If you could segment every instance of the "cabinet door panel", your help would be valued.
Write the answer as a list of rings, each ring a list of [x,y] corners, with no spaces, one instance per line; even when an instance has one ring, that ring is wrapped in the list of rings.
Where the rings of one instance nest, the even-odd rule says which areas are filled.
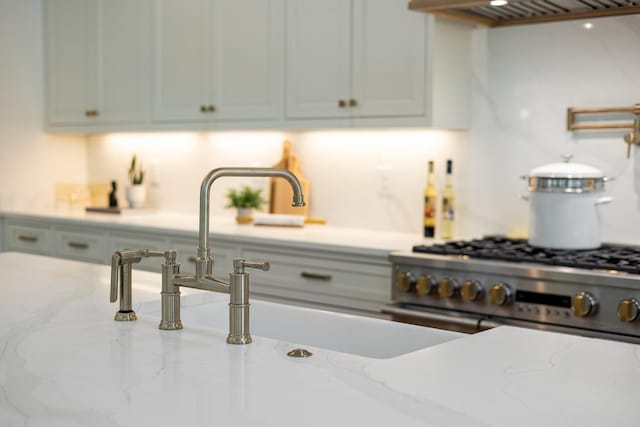
[[[274,118],[278,116],[282,103],[284,48],[284,9],[282,0],[216,0],[212,15],[211,39],[212,45],[211,60],[213,101],[216,111],[212,119],[227,119],[244,118],[255,119]]]
[[[424,15],[411,12],[406,8],[406,2],[389,0],[354,0],[354,12],[353,97],[358,103],[353,113],[361,117],[423,115],[425,111],[425,35],[426,19]]]
[[[209,47],[207,29],[209,1],[203,0],[155,0],[155,7],[155,63],[154,119],[158,121],[203,121],[208,119],[209,115],[200,111],[200,107],[209,104],[206,76],[209,71],[206,58]]]
[[[349,109],[338,107],[339,100],[348,100],[350,95],[351,15],[351,1],[341,0],[295,0],[287,3],[287,117],[294,118],[334,117],[349,117]]]
[[[47,105],[47,120],[49,124],[84,124],[87,120],[86,111],[97,108],[95,93],[97,67],[95,53],[95,26],[96,22],[95,1],[81,0],[56,0],[46,2]]]
[[[150,41],[148,35],[149,4],[147,0],[100,0],[98,13],[99,29],[98,51],[100,55],[99,94],[99,120],[105,122],[132,122],[141,121],[145,118],[149,93],[148,49]]]

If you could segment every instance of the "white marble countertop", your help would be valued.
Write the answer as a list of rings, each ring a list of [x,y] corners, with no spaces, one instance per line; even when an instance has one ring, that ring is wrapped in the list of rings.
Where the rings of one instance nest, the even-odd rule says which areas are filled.
[[[284,356],[292,344],[254,336],[254,343],[243,347],[225,344],[226,331],[187,326],[181,332],[157,330],[157,319],[141,315],[139,321],[126,323],[112,321],[116,306],[108,303],[108,267],[14,253],[0,254],[3,293],[0,302],[0,425],[7,426],[271,426],[493,426],[508,427],[638,425],[637,406],[640,396],[640,346],[524,329],[502,327],[389,359],[371,359],[316,348],[311,358],[295,359]],[[160,275],[135,271],[134,302],[159,298]]]
[[[437,240],[424,238],[418,233],[407,233],[340,227],[326,225],[308,224],[303,227],[284,227],[240,225],[231,218],[211,218],[210,229],[214,238],[253,242],[262,240],[269,243],[279,242],[294,247],[316,247],[329,250],[333,249],[342,251],[385,256],[394,251],[407,251],[417,244],[438,242]],[[120,229],[174,234],[187,233],[198,235],[198,217],[194,215],[187,215],[156,211],[143,210],[137,211],[126,211],[122,214],[111,214],[87,212],[79,210],[28,211],[2,209],[0,213],[0,217],[4,216],[29,220],[52,221],[63,224],[79,224]]]

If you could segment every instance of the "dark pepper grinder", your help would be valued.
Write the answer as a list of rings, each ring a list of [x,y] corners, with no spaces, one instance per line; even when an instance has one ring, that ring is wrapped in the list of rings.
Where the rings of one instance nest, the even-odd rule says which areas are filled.
[[[109,207],[118,207],[118,201],[116,197],[117,185],[116,181],[114,179],[111,183],[112,190],[109,194]]]

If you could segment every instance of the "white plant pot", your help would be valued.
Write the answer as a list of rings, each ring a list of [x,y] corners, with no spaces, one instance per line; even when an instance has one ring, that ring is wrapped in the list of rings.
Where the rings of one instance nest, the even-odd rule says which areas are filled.
[[[132,208],[139,208],[143,206],[146,199],[146,187],[143,185],[131,185],[126,188],[126,195],[129,207]]]
[[[236,222],[239,224],[249,224],[253,222],[253,208],[237,208]]]

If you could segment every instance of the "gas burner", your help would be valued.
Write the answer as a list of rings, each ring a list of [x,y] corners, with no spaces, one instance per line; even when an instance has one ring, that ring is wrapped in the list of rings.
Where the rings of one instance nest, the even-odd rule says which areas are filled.
[[[446,255],[464,255],[472,258],[487,259],[515,262],[524,262],[589,269],[598,269],[618,271],[636,274],[640,274],[640,247],[607,244],[593,250],[568,250],[548,249],[530,246],[525,239],[514,239],[502,236],[489,236],[485,238],[461,241],[454,241],[429,246],[419,245],[413,247],[413,252]]]

